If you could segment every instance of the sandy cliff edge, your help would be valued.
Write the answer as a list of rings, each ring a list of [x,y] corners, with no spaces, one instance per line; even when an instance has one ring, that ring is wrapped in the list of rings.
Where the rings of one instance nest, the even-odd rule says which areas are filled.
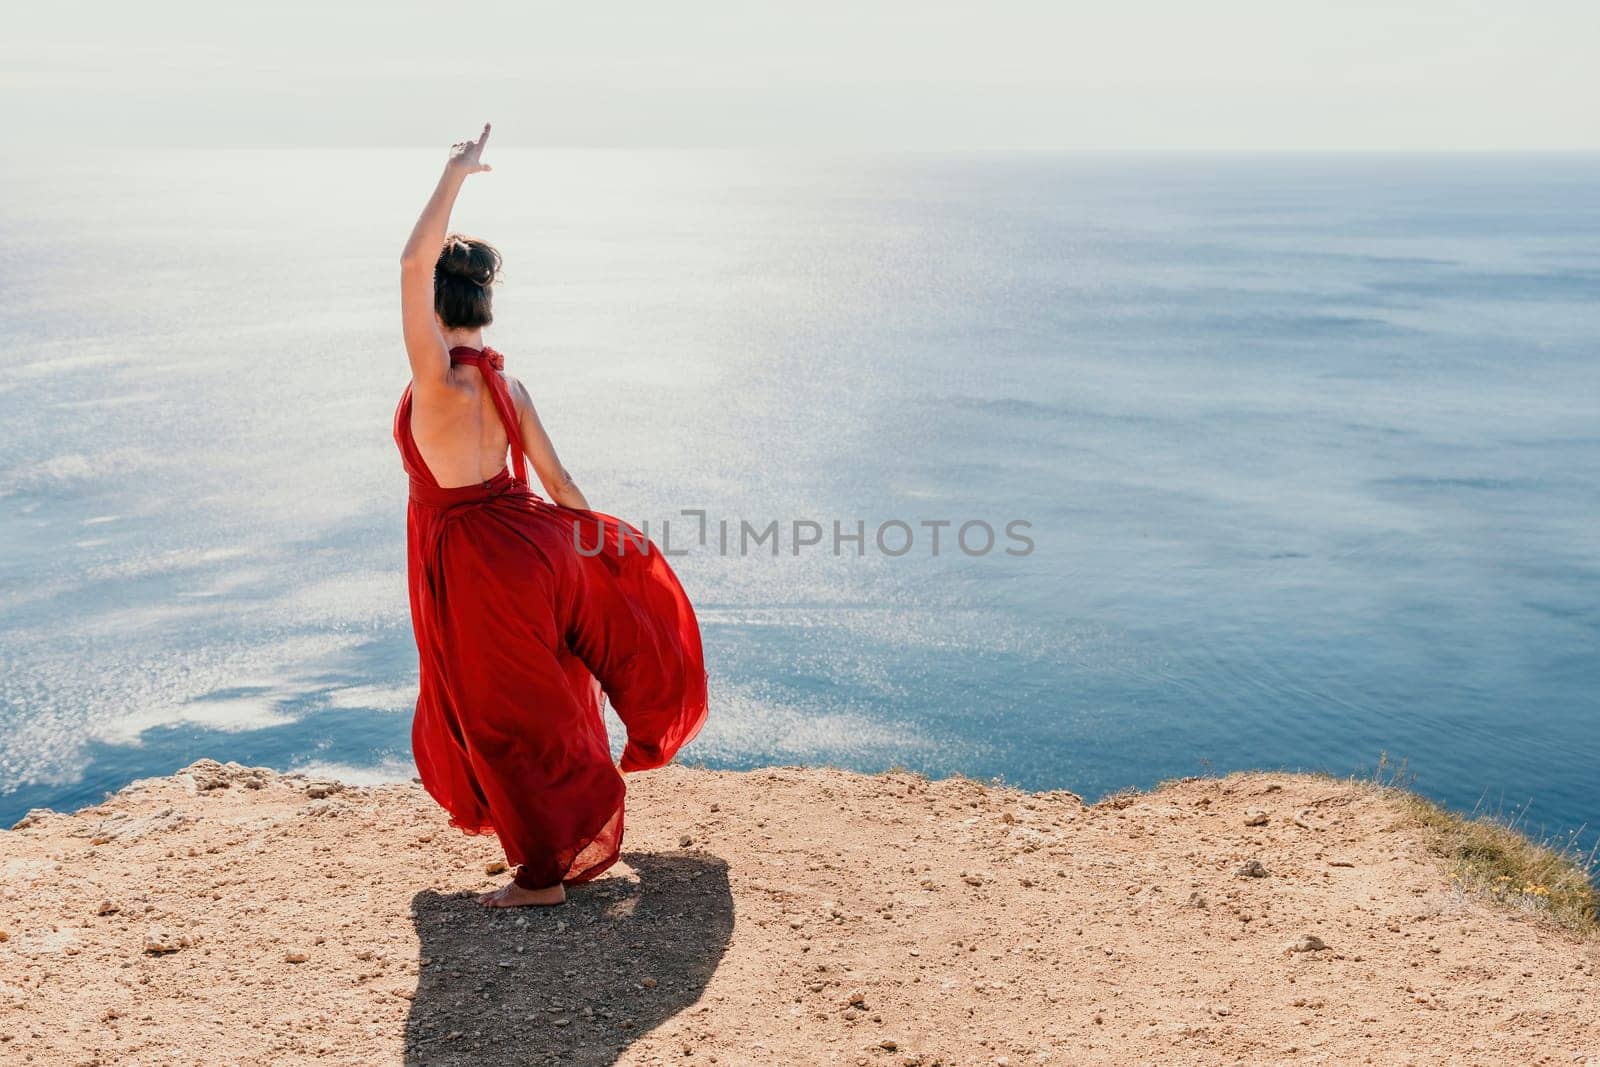
[[[1088,806],[1070,792],[1030,793],[965,780],[788,768],[732,773],[672,767],[631,778],[625,863],[551,911],[486,911],[470,896],[505,879],[485,872],[503,858],[494,840],[461,836],[416,784],[353,787],[203,760],[175,776],[141,780],[89,809],[33,816],[0,835],[0,1062],[52,1064],[979,1064],[1600,1062],[1600,944],[1456,888],[1401,802],[1369,784],[1277,772],[1187,780]]]

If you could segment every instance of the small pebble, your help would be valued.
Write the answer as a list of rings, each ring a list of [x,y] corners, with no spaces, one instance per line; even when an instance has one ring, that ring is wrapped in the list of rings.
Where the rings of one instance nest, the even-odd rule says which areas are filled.
[[[191,942],[187,936],[163,927],[153,927],[147,931],[144,941],[144,952],[152,954],[162,954],[171,953],[190,946]]]

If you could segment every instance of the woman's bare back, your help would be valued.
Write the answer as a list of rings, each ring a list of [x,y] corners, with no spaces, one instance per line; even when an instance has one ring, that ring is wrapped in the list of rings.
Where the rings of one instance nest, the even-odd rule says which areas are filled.
[[[509,442],[492,395],[477,366],[464,364],[451,367],[448,379],[449,388],[414,397],[411,414],[411,430],[418,449],[438,485],[444,489],[484,483],[505,468]]]

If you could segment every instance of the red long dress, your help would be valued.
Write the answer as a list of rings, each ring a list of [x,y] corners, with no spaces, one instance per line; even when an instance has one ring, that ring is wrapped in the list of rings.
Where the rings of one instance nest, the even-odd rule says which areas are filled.
[[[441,489],[424,461],[411,434],[412,386],[408,383],[395,412],[393,431],[410,483],[407,536],[410,607],[420,663],[420,688],[412,730],[413,752],[423,784],[456,827],[470,834],[497,833],[519,885],[534,888],[593,879],[618,859],[623,832],[624,781],[612,759],[601,711],[603,690],[628,732],[619,770],[636,771],[662,766],[699,731],[706,717],[706,680],[698,625],[691,604],[662,553],[632,526],[610,516],[544,502],[527,484],[518,419],[495,350],[458,347],[450,352],[452,364],[476,364],[491,391],[510,443],[511,466],[481,484]]]

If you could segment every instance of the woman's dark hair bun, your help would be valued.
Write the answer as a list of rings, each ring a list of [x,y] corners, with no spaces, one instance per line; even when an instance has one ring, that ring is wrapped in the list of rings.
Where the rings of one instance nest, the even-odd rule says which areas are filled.
[[[498,276],[501,265],[501,256],[495,248],[482,240],[452,233],[446,239],[436,264],[435,277],[435,295],[436,311],[447,328],[469,329],[485,327],[492,322],[492,286]]]

